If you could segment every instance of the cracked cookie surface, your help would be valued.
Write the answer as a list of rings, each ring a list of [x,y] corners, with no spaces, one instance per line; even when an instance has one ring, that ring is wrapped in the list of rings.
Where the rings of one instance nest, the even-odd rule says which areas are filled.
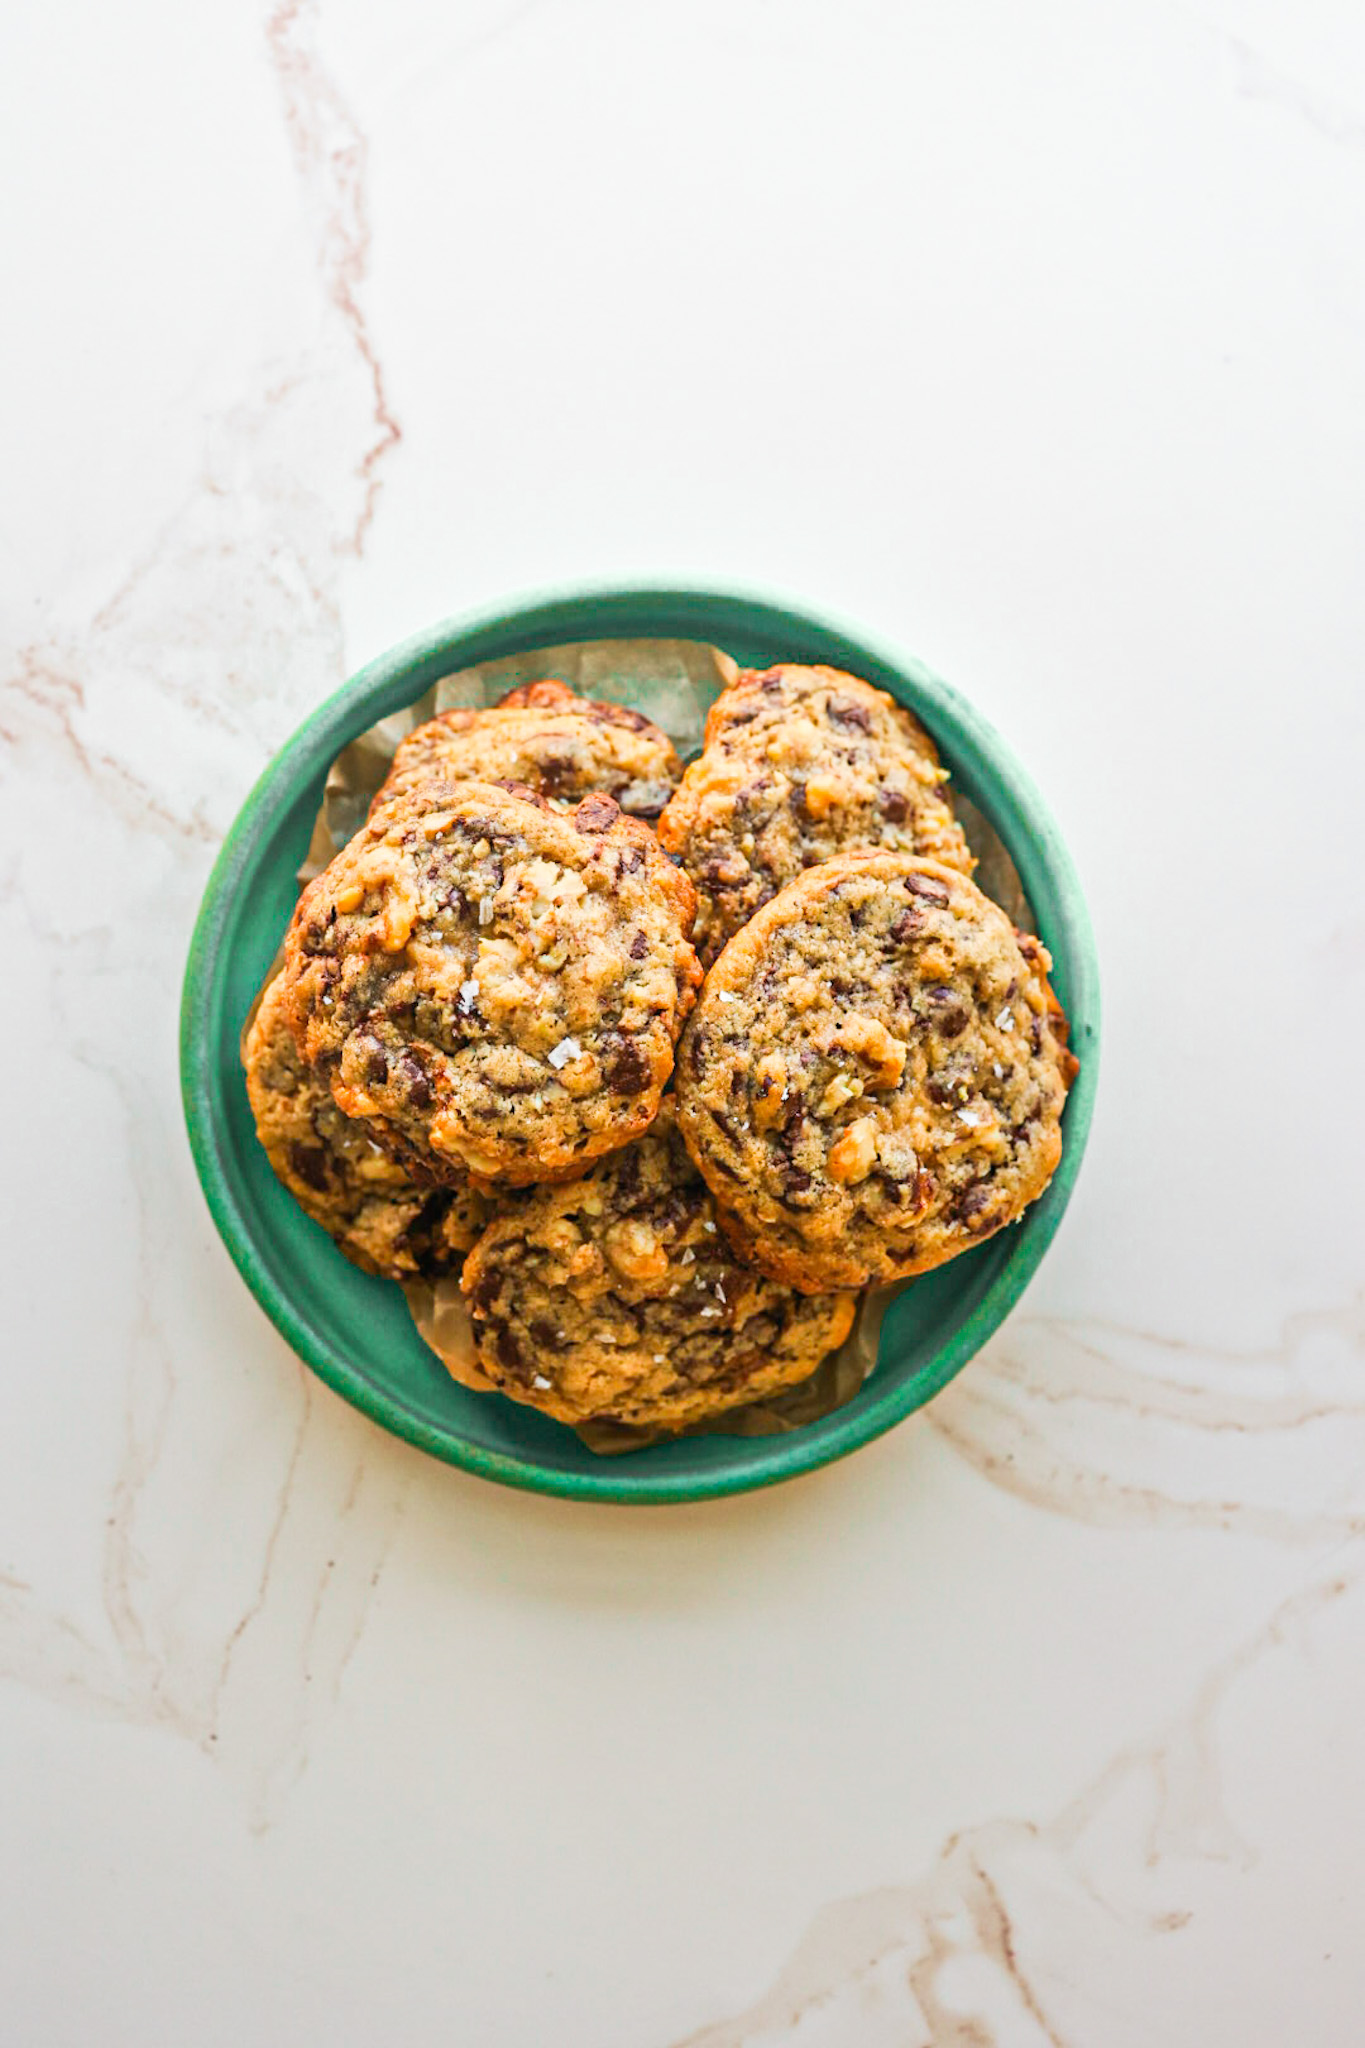
[[[800,876],[734,937],[711,970],[679,1051],[677,1091],[682,1132],[742,1256],[798,1288],[819,1289],[893,1280],[929,1270],[1003,1228],[1043,1191],[1061,1156],[1060,1113],[1076,1063],[1066,1048],[1066,1022],[1047,981],[1050,959],[1039,941],[1020,933],[967,876],[939,864],[898,853],[840,858]]]
[[[368,1125],[344,1116],[327,1086],[302,1061],[283,1010],[283,978],[278,975],[267,989],[247,1037],[243,1057],[248,1094],[258,1135],[277,1177],[355,1265],[390,1278],[433,1277],[458,1265],[488,1219],[489,1206],[471,1186],[438,1189],[420,1186],[376,1141]]]
[[[711,705],[701,756],[690,764],[658,823],[660,843],[681,862],[699,892],[695,944],[706,965],[751,915],[806,868],[846,852],[887,849],[913,853],[971,873],[974,861],[942,787],[944,777],[933,742],[919,722],[890,696],[860,679],[829,668],[780,665],[766,671],[746,671]]]
[[[853,1294],[804,1295],[738,1262],[717,1226],[714,1203],[678,1135],[672,1100],[667,1098],[649,1132],[569,1185],[535,1189],[483,1232],[460,1279],[473,1316],[478,1365],[503,1392],[569,1424],[598,1419],[679,1429],[800,1382],[848,1335],[856,1308]]]
[[[301,1052],[348,1116],[371,1120],[380,1142],[439,1181],[461,1182],[468,1171],[494,1184],[520,1185],[570,1177],[644,1129],[655,1116],[701,973],[688,938],[695,903],[690,883],[662,853],[652,833],[604,795],[593,795],[565,814],[531,792],[473,782],[433,782],[383,805],[302,896],[285,940],[285,1004]]]
[[[521,783],[553,801],[570,804],[598,790],[611,796],[629,815],[656,819],[683,772],[678,755],[666,734],[635,711],[579,696],[558,681],[543,681],[519,687],[491,708],[450,710],[418,727],[400,743],[375,807],[434,778]]]

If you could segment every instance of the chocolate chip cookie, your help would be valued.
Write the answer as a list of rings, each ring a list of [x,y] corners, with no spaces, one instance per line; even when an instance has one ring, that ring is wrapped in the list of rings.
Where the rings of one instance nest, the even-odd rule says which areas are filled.
[[[498,705],[486,709],[453,709],[416,728],[400,745],[375,805],[408,791],[435,776],[451,780],[514,781],[566,806],[597,790],[607,793],[630,815],[655,819],[678,782],[682,765],[668,736],[644,717],[628,709],[581,697],[557,681],[541,681],[512,690]]]
[[[658,822],[659,842],[679,860],[699,891],[695,942],[705,965],[756,910],[803,870],[836,855],[862,850],[893,849],[930,857],[970,875],[974,859],[942,789],[945,777],[933,742],[918,721],[885,692],[833,668],[781,665],[763,672],[746,671],[712,704],[700,757],[690,764]]]
[[[740,1254],[794,1287],[815,1290],[899,1279],[937,1266],[1015,1220],[1047,1185],[1061,1153],[1060,1113],[1076,1063],[1067,1050],[1065,1021],[1047,980],[1051,960],[1038,940],[1016,933],[1003,913],[961,872],[902,853],[842,857],[799,876],[733,938],[710,972],[679,1052],[677,1088],[681,1129]]]
[[[302,1055],[322,1075],[345,1114],[370,1121],[381,1144],[441,1182],[460,1184],[467,1173],[510,1186],[568,1178],[641,1132],[655,1116],[701,973],[688,938],[694,907],[692,885],[662,853],[651,831],[599,793],[564,814],[527,789],[435,780],[385,804],[302,895],[286,939],[284,1003]]]
[[[679,1138],[671,1098],[645,1137],[602,1160],[584,1177],[568,1185],[534,1190],[484,1231],[461,1274],[474,1322],[478,1365],[501,1391],[566,1423],[606,1420],[679,1429],[805,1379],[848,1334],[856,1308],[853,1294],[803,1295],[737,1262],[717,1227],[715,1205]]]
[[[400,1279],[418,1274],[433,1277],[457,1265],[489,1218],[490,1206],[470,1185],[440,1189],[419,1186],[375,1140],[367,1124],[345,1117],[325,1084],[304,1065],[283,1012],[283,977],[277,976],[266,992],[243,1049],[246,1083],[258,1135],[277,1177],[352,1262],[370,1272]]]

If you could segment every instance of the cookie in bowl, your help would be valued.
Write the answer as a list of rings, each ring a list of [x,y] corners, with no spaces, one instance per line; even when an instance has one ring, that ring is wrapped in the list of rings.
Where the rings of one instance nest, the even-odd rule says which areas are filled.
[[[709,974],[680,1050],[677,1089],[682,1133],[740,1254],[791,1286],[814,1291],[898,1280],[940,1265],[1011,1223],[1043,1192],[1062,1155],[1061,1112],[1077,1064],[1067,1048],[1067,1026],[1048,982],[1049,957],[961,872],[907,854],[844,856],[807,871],[772,900],[731,940]]]
[[[564,806],[595,792],[607,793],[630,815],[654,820],[680,780],[681,763],[670,738],[642,715],[629,709],[579,696],[558,681],[546,680],[518,687],[491,708],[449,710],[415,728],[399,745],[386,780],[375,798],[376,807],[433,779],[517,782]]]
[[[856,1308],[853,1294],[805,1295],[738,1262],[718,1227],[714,1203],[680,1139],[671,1097],[648,1132],[571,1184],[535,1189],[488,1225],[466,1263],[460,1281],[473,1317],[477,1365],[497,1389],[568,1424],[606,1421],[678,1431],[804,1380],[848,1336]]]
[[[356,1266],[388,1278],[434,1277],[458,1265],[488,1219],[489,1205],[469,1183],[441,1188],[419,1186],[376,1140],[367,1124],[344,1116],[326,1084],[302,1061],[283,1010],[283,978],[277,975],[266,991],[242,1047],[246,1086],[258,1136],[277,1178]]]
[[[648,1127],[673,1067],[675,1042],[694,1000],[701,972],[688,938],[695,904],[690,883],[660,850],[652,832],[600,793],[564,813],[530,790],[473,782],[432,781],[383,805],[301,897],[286,938],[283,1000],[303,1061],[320,1072],[344,1114],[371,1122],[376,1139],[404,1163],[443,1184],[459,1185],[470,1172],[491,1182],[518,1185],[571,1177]]]
[[[918,720],[885,692],[833,668],[782,664],[764,671],[745,671],[716,699],[707,717],[702,754],[690,764],[659,820],[659,840],[689,874],[699,894],[695,942],[706,965],[749,917],[804,869],[844,852],[887,848],[929,857],[970,874],[975,863],[943,789],[945,778],[933,741]]]

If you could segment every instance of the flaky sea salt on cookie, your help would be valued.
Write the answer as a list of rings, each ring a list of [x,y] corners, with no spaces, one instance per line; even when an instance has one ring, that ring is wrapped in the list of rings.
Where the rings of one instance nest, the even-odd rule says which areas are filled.
[[[570,1424],[609,1420],[631,1425],[681,1429],[806,1379],[850,1331],[856,1302],[853,1294],[803,1295],[739,1262],[717,1227],[714,1203],[679,1138],[671,1098],[643,1138],[606,1158],[573,1184],[534,1190],[486,1228],[462,1272],[461,1287],[472,1307],[478,1367],[501,1391]]]
[[[888,849],[931,857],[970,875],[974,861],[943,789],[944,777],[933,742],[918,721],[885,692],[833,668],[782,665],[763,672],[745,671],[714,703],[708,716],[703,753],[690,764],[659,821],[659,840],[681,863],[699,891],[696,943],[705,964],[766,900],[807,868],[847,851]]]
[[[695,903],[691,886],[660,850],[651,832],[599,794],[562,813],[531,792],[473,782],[431,783],[383,806],[301,897],[286,940],[284,1001],[302,1056],[322,1074],[344,1113],[371,1121],[382,1144],[439,1180],[459,1183],[467,1173],[513,1185],[568,1178],[643,1130],[655,1115],[701,972],[688,938]]]
[[[900,854],[846,856],[808,871],[772,900],[732,939],[710,972],[679,1052],[677,1091],[682,1132],[738,1250],[777,1278],[809,1291],[890,1281],[934,1268],[1015,1220],[1045,1188],[1061,1156],[1060,1114],[1076,1064],[1066,1047],[1066,1023],[1048,984],[1049,956],[1038,941],[1022,935],[967,876],[939,864]]]
[[[555,801],[568,804],[599,791],[611,796],[629,815],[656,818],[681,776],[681,763],[669,737],[639,713],[579,696],[557,681],[544,681],[518,687],[493,708],[450,710],[416,728],[398,747],[387,779],[375,799],[376,806],[436,778],[520,783]]]
[[[472,1186],[422,1187],[376,1140],[368,1124],[344,1116],[326,1083],[304,1065],[285,1017],[283,976],[277,976],[266,992],[246,1040],[243,1055],[248,1094],[259,1137],[277,1177],[354,1264],[391,1278],[435,1277],[457,1265],[488,1219],[489,1205]]]

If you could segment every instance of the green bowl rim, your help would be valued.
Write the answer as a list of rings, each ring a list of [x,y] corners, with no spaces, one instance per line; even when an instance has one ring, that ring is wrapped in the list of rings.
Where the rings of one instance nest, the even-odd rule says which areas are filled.
[[[1075,866],[1039,790],[991,724],[924,663],[888,652],[837,620],[749,590],[646,582],[543,589],[443,621],[377,656],[317,706],[266,766],[236,816],[208,878],[189,947],[180,1015],[181,1092],[191,1152],[213,1222],[246,1284],[291,1347],[332,1389],[384,1428],[448,1463],[500,1484],[570,1499],[665,1504],[719,1497],[770,1486],[832,1462],[875,1439],[937,1394],[992,1335],[1027,1287],[1060,1223],[1083,1160],[1098,1078],[1100,1023],[1099,973],[1093,933]],[[1085,1055],[1066,1107],[1064,1156],[1045,1197],[1022,1221],[1003,1269],[927,1370],[899,1385],[890,1384],[807,1429],[777,1436],[743,1439],[750,1459],[713,1473],[680,1476],[629,1469],[649,1451],[607,1461],[598,1472],[557,1471],[529,1459],[468,1445],[420,1420],[368,1380],[276,1291],[220,1162],[211,1104],[208,1020],[223,931],[239,878],[281,780],[320,773],[340,749],[349,712],[401,674],[450,646],[464,667],[486,658],[477,641],[502,642],[511,631],[525,651],[572,637],[608,637],[609,620],[585,635],[565,615],[588,607],[630,615],[642,608],[672,621],[649,628],[660,637],[715,639],[714,613],[729,607],[745,614],[744,630],[794,629],[841,643],[864,663],[910,683],[930,712],[968,737],[1002,783],[1017,823],[1035,837],[1066,917],[1071,958],[1070,1009],[1087,1020]]]

